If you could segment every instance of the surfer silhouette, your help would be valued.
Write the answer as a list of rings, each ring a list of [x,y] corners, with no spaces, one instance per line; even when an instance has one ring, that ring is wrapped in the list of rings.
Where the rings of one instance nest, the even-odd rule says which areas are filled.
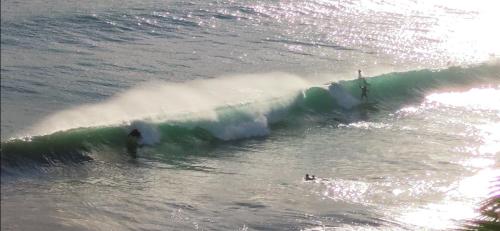
[[[368,91],[367,86],[361,86],[361,92],[362,90],[361,95],[361,99],[367,99],[367,93]]]
[[[138,157],[137,156],[137,147],[138,149],[140,139],[142,139],[142,135],[138,129],[134,129],[128,134],[127,145],[127,150],[130,155],[134,158]]]
[[[361,99],[367,99],[367,94],[368,90],[367,86],[369,85],[364,77],[362,77],[361,70],[358,70],[358,80],[360,81],[359,86],[361,90]]]

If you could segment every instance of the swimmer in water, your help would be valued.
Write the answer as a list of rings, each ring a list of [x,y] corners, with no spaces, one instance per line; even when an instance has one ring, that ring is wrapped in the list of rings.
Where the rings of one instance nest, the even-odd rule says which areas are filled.
[[[308,175],[310,174],[306,174],[305,177],[305,181],[317,180],[316,179],[314,175],[310,176]]]
[[[138,129],[133,129],[129,134],[128,136],[132,137],[141,138],[142,136],[140,132],[139,133]]]
[[[142,139],[142,135],[138,129],[134,129],[128,134],[127,145],[127,150],[130,155],[134,158],[138,157],[137,156],[137,149],[140,145],[139,144],[140,139]]]

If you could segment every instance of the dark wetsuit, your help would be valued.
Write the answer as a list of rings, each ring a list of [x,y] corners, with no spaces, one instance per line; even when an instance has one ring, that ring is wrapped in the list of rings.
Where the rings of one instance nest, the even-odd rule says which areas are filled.
[[[361,72],[361,70],[358,70],[358,80],[362,82],[362,83],[360,83],[360,87],[362,91],[361,95],[361,99],[366,98],[367,98],[367,91],[368,93],[367,85],[369,85],[366,80],[366,79],[362,77]],[[361,84],[363,84],[363,86],[361,86]]]
[[[306,181],[315,180],[316,179],[314,175],[311,177],[307,174],[306,173],[305,179]]]
[[[360,87],[362,91],[361,95],[361,99],[366,98],[367,98],[367,94],[368,90],[366,85],[361,87]]]
[[[128,152],[130,153],[133,158],[136,158],[137,156],[137,149],[139,146],[139,141],[142,137],[141,133],[137,130],[139,129],[134,129],[128,134],[127,147]]]
[[[136,129],[135,129],[129,133],[129,136],[140,138],[142,136],[140,132]]]

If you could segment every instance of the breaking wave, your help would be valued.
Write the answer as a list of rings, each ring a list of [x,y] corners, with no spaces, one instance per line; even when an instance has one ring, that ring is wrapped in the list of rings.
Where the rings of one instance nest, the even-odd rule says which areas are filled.
[[[366,109],[366,102],[360,100],[359,80],[343,80],[324,85],[314,85],[297,76],[284,73],[268,73],[270,74],[230,76],[179,84],[153,83],[129,90],[103,103],[81,106],[57,113],[39,123],[28,135],[1,142],[2,170],[8,167],[21,166],[29,162],[49,164],[64,162],[79,162],[92,160],[88,153],[100,146],[125,150],[128,135],[131,130],[138,129],[142,135],[140,145],[154,146],[160,144],[169,144],[187,147],[203,145],[212,145],[227,141],[266,136],[272,132],[272,125],[278,123],[287,123],[288,118],[306,118],[308,114],[325,115]],[[367,78],[369,86],[369,107],[377,111],[396,109],[402,105],[419,101],[427,95],[435,91],[444,91],[500,84],[500,65],[484,65],[470,67],[456,67],[440,70],[421,70],[388,74]]]

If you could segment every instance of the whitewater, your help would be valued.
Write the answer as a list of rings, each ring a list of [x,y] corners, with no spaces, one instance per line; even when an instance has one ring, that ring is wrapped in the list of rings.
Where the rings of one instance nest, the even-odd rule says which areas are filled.
[[[462,227],[467,220],[478,216],[479,202],[488,196],[495,179],[499,178],[500,130],[500,34],[495,30],[497,2],[483,0],[470,3],[455,1],[386,1],[368,0],[342,1],[150,1],[21,1],[1,1],[1,228],[7,230],[448,230]],[[136,128],[142,137],[131,150],[129,133]],[[368,99],[361,99],[362,80],[358,79],[358,69],[368,85]],[[315,181],[304,181],[304,174],[316,175]]]

